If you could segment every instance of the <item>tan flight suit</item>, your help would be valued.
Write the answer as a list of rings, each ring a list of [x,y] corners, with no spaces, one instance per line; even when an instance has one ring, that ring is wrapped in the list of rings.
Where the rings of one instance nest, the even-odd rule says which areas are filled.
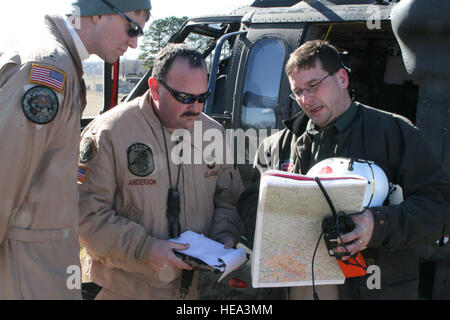
[[[42,28],[46,33],[39,47],[31,46],[26,50],[4,54],[0,59],[0,134],[2,141],[0,145],[1,162],[0,169],[0,299],[82,299],[76,274],[79,267],[78,218],[78,194],[76,178],[80,128],[80,118],[85,105],[85,95],[81,62],[74,43],[61,17],[45,17],[46,26]],[[45,79],[38,83],[31,77],[31,72],[38,69],[53,70],[53,74],[64,80],[62,85],[53,87]],[[36,94],[32,99],[31,92]],[[53,107],[46,109],[41,106]]]
[[[166,138],[172,187],[178,186],[181,202],[179,219],[182,232],[192,230],[218,240],[229,234],[238,242],[242,227],[235,205],[243,187],[239,174],[233,165],[220,164],[220,160],[209,161],[192,164],[184,163],[180,166],[172,161],[172,155],[179,155],[178,142],[172,141],[170,133],[162,126],[149,102],[150,96],[147,91],[145,95],[101,115],[83,131],[80,152],[80,156],[83,173],[80,178],[83,182],[80,186],[80,240],[87,248],[92,258],[91,279],[105,289],[99,293],[99,298],[113,299],[126,297],[134,299],[179,299],[180,269],[157,272],[151,269],[148,263],[150,249],[155,238],[169,239],[166,211],[169,185],[169,176],[163,132]],[[190,131],[192,140],[183,139],[183,156],[190,152],[192,157],[210,143],[194,140],[193,127]],[[224,134],[223,127],[203,113],[200,118],[203,133],[210,128],[215,128],[217,132]],[[197,275],[196,271],[188,299],[196,299]]]

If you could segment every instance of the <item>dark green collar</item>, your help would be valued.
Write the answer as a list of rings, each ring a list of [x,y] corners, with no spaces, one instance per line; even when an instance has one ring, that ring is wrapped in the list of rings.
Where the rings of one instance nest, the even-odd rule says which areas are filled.
[[[308,133],[313,135],[318,133],[321,129],[326,129],[334,127],[335,128],[337,133],[341,133],[342,132],[348,127],[355,117],[357,113],[357,106],[353,100],[349,108],[331,125],[325,128],[318,128],[310,119],[308,122],[307,127],[307,131]]]
[[[341,133],[343,131],[348,127],[355,117],[357,113],[357,107],[353,100],[350,106],[338,119],[334,124],[335,128],[336,128],[337,132]]]

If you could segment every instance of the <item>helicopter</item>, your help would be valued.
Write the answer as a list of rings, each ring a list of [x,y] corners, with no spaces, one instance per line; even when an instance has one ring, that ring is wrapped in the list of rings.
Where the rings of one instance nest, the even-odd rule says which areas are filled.
[[[352,99],[379,109],[405,116],[422,131],[433,152],[446,167],[450,168],[450,146],[449,139],[450,117],[450,71],[448,58],[450,54],[450,25],[445,16],[450,10],[450,2],[435,0],[304,0],[256,0],[249,6],[244,6],[227,14],[189,18],[170,38],[169,43],[183,43],[192,35],[205,38],[207,44],[202,53],[209,62],[209,89],[212,93],[205,104],[204,112],[223,125],[224,129],[265,132],[264,138],[274,130],[284,129],[283,121],[297,114],[301,110],[296,102],[289,98],[290,90],[289,81],[283,69],[290,54],[304,42],[315,39],[326,40],[339,49],[343,60],[350,71],[349,91]],[[450,250],[448,245],[430,244],[424,251],[424,257],[421,266],[421,296],[427,299],[450,299]],[[255,289],[241,284],[249,283],[250,269],[249,265],[243,266],[236,277],[243,280],[236,290],[245,292],[244,299],[272,299],[282,297],[282,291],[276,288]],[[117,104],[118,61],[115,65],[105,64],[104,112]],[[244,160],[236,165],[246,186],[252,182],[252,144],[249,137],[245,145]],[[151,74],[150,69],[122,101],[129,101],[144,94],[148,89],[147,81]],[[246,221],[242,243],[248,251],[252,250],[254,226],[250,221]],[[92,119],[83,119],[82,127]]]

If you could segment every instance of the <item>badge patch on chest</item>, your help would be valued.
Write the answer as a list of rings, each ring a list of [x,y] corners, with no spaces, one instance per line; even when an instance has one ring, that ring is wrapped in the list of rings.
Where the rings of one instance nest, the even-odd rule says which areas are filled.
[[[280,168],[282,171],[291,172],[294,167],[294,163],[290,160],[287,160],[285,161],[281,164]]]
[[[128,167],[131,173],[137,176],[143,177],[151,174],[154,170],[154,163],[153,154],[151,148],[144,144],[140,143],[135,143],[128,148],[127,153],[128,163]]]
[[[22,102],[22,108],[25,115],[28,119],[35,123],[40,124],[46,124],[50,122],[54,119],[57,114],[59,106],[58,98],[54,92],[50,89],[44,86],[35,86],[27,91],[23,97]]]

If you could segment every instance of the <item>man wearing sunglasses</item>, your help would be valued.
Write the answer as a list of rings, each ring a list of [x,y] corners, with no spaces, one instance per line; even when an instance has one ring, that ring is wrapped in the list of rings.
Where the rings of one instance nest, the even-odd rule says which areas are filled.
[[[124,54],[129,47],[133,48],[137,48],[137,41],[138,37],[143,35],[143,28],[146,22],[149,20],[151,7],[150,0],[135,0],[131,1],[121,0],[78,0],[73,2],[72,7],[74,8],[68,20],[76,26],[80,25],[76,30],[89,54],[95,54],[107,62],[114,63],[118,58]]]
[[[260,147],[259,157],[255,161],[256,173],[262,173],[270,168],[304,174],[318,162],[331,157],[340,157],[372,161],[385,169],[390,183],[402,186],[404,201],[400,204],[377,206],[364,210],[363,214],[351,216],[356,226],[354,230],[343,235],[342,239],[351,255],[363,250],[363,255],[368,265],[377,265],[381,271],[381,287],[376,289],[366,286],[369,274],[363,277],[348,278],[342,286],[318,286],[317,291],[320,299],[418,299],[418,245],[432,243],[448,233],[448,218],[450,214],[450,180],[444,168],[433,155],[417,128],[404,117],[375,109],[352,100],[348,91],[349,77],[338,52],[332,45],[320,40],[313,40],[305,43],[292,53],[285,68],[291,87],[291,97],[303,111],[285,121],[286,129],[264,140]],[[240,211],[245,217],[255,215],[258,192],[258,182],[246,190],[239,202]],[[312,287],[299,287],[290,289],[290,297],[296,299],[313,299]],[[337,251],[345,253],[346,249],[341,245]]]
[[[130,47],[136,47],[136,40],[149,16],[150,0],[78,0],[73,3],[74,13],[67,17],[46,16],[41,26],[30,28],[26,35],[20,36],[26,45],[12,50],[0,57],[0,124],[2,165],[0,171],[0,299],[81,299],[78,230],[78,189],[76,181],[77,159],[79,145],[80,119],[86,103],[86,92],[83,77],[82,61],[94,53],[109,62],[114,62]]]
[[[215,150],[215,154],[208,153],[206,148],[211,141],[203,141],[203,136],[194,134],[195,125],[201,126],[202,132],[211,129],[225,137],[223,126],[201,113],[208,95],[206,63],[199,52],[182,44],[169,44],[156,55],[147,93],[140,97],[103,114],[87,126],[82,135],[80,163],[82,174],[80,189],[80,238],[92,257],[92,276],[94,282],[103,287],[96,299],[196,299],[197,293],[198,271],[175,254],[173,250],[184,250],[188,246],[167,240],[189,230],[204,234],[230,247],[237,244],[242,228],[235,204],[243,188],[239,174],[233,165],[226,164],[219,154],[225,155],[226,141],[222,141],[223,148]],[[196,154],[201,156],[200,161],[195,161]]]

